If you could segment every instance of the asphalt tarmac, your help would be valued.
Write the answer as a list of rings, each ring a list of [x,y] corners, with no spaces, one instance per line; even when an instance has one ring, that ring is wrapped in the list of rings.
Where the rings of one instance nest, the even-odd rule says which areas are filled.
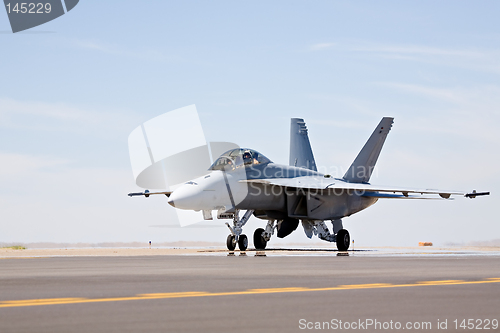
[[[0,332],[273,332],[301,332],[320,327],[325,330],[347,331],[351,330],[382,331],[399,330],[423,331],[441,331],[470,330],[471,318],[474,329],[490,327],[491,332],[500,319],[500,256],[496,254],[440,255],[369,255],[359,252],[337,256],[336,252],[301,255],[271,255],[249,251],[244,255],[219,251],[188,255],[97,257],[74,256],[1,259],[0,264]]]

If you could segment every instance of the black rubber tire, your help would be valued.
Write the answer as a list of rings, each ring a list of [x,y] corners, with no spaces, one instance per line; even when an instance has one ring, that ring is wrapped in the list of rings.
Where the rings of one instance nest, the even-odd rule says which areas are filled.
[[[258,249],[265,249],[267,245],[267,241],[262,237],[262,232],[263,234],[264,230],[265,229],[259,228],[255,230],[253,238],[255,248]]]
[[[337,234],[336,238],[336,242],[338,250],[341,251],[347,251],[350,245],[350,237],[349,232],[345,229],[341,229]]]
[[[241,234],[239,237],[238,242],[238,246],[240,250],[241,251],[245,251],[247,249],[248,245],[248,239],[246,235],[245,234]]]
[[[230,234],[231,235],[228,235],[226,244],[229,251],[234,251],[236,247],[236,240],[234,235]]]

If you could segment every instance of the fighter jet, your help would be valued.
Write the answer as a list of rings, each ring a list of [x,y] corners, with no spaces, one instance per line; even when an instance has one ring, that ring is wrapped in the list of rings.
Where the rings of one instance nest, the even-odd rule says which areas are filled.
[[[291,118],[289,166],[277,164],[256,150],[245,148],[232,149],[222,154],[209,168],[206,175],[189,181],[172,191],[129,193],[129,196],[147,196],[164,193],[168,198],[168,203],[177,209],[202,211],[205,220],[212,220],[212,211],[217,211],[217,218],[222,219],[232,219],[232,225],[226,222],[230,231],[226,244],[228,249],[232,251],[237,247],[244,252],[248,246],[248,238],[243,232],[243,228],[252,215],[267,222],[264,228],[254,230],[253,243],[256,249],[264,249],[275,232],[280,239],[291,234],[301,224],[308,239],[315,236],[324,241],[335,242],[339,251],[347,251],[350,245],[350,236],[348,231],[343,228],[342,219],[370,207],[380,199],[448,199],[452,196],[463,196],[471,198],[490,194],[488,192],[467,192],[427,189],[405,188],[372,185],[369,182],[384,143],[393,123],[393,117],[383,117],[343,177],[337,178],[318,172],[304,120],[299,118]],[[325,221],[331,221],[332,229],[328,227]],[[246,211],[240,219],[239,215],[240,211]]]

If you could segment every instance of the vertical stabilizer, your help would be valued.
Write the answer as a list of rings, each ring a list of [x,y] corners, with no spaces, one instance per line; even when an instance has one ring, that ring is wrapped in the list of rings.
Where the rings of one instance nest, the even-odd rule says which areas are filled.
[[[394,118],[388,117],[384,117],[380,122],[362,149],[346,173],[343,178],[348,181],[354,183],[361,183],[368,182],[370,178],[386,138],[392,126]]]
[[[292,166],[300,167],[312,170],[317,171],[315,160],[313,154],[308,136],[308,132],[307,128],[303,119],[299,118],[291,118],[290,145],[290,154],[289,165]]]

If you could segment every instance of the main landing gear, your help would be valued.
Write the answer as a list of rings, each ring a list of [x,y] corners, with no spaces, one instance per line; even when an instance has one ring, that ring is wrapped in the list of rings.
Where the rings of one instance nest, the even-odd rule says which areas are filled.
[[[237,244],[240,251],[245,251],[248,246],[248,239],[246,235],[242,233],[242,228],[247,222],[250,217],[254,211],[249,209],[240,220],[239,217],[239,211],[237,210],[234,215],[233,222],[233,228],[227,222],[226,224],[232,233],[227,237],[227,247],[230,251],[234,251]]]
[[[339,230],[336,236],[336,241],[337,247],[339,251],[347,251],[350,245],[350,237],[349,233],[346,229],[342,229],[340,230]]]
[[[265,231],[261,228],[259,228],[255,230],[253,237],[254,245],[256,249],[265,249],[267,244],[267,242],[263,236],[262,236]]]
[[[254,233],[253,239],[255,248],[259,250],[262,250],[266,248],[267,244],[277,227],[277,225],[274,220],[269,220],[267,224],[265,229],[261,228],[256,229]]]
[[[330,233],[330,232],[324,221],[318,220],[303,220],[303,226],[307,237],[310,238],[314,235],[316,235],[321,239],[330,242],[335,242],[339,251],[347,251],[350,245],[350,237],[349,232],[345,229],[343,229],[342,222],[339,218],[338,220],[332,220],[333,230],[334,234]]]

